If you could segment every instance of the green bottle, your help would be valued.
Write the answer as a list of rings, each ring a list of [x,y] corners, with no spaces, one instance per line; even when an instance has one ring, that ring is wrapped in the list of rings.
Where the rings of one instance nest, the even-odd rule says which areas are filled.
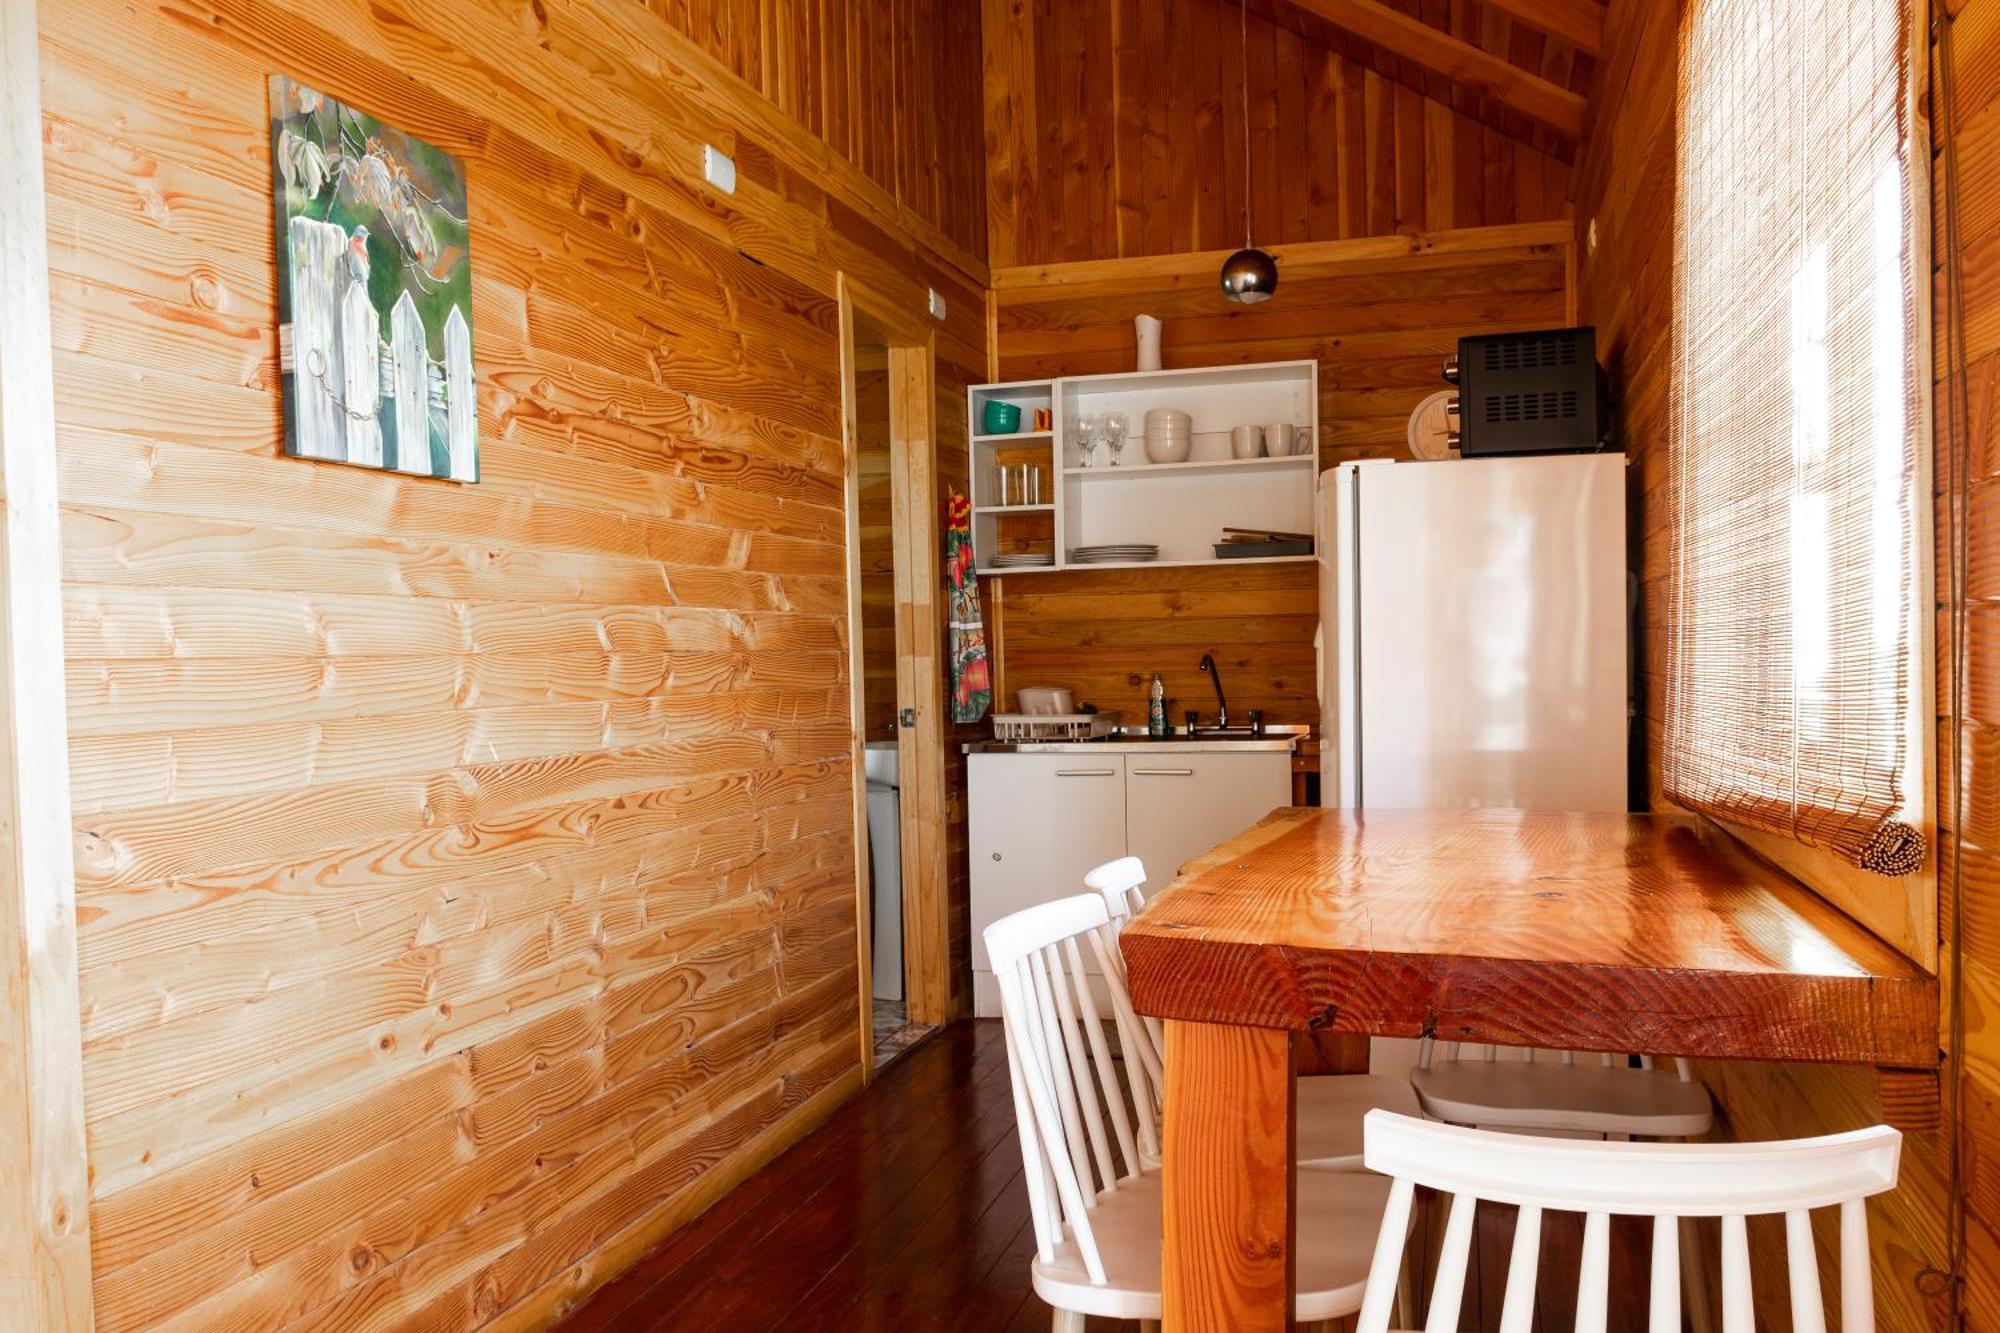
[[[1150,738],[1164,739],[1170,735],[1166,716],[1164,686],[1159,673],[1154,672],[1149,691],[1148,726],[1148,734]]]

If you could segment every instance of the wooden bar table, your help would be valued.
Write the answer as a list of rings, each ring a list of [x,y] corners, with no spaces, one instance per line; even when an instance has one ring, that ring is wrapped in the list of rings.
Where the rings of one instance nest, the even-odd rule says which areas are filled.
[[[1166,1021],[1164,1326],[1167,1333],[1289,1329],[1293,1282],[1292,1099],[1299,1038],[1329,1032],[1717,1058],[1854,1063],[1905,1071],[1937,1068],[1939,1005],[1937,981],[1793,880],[1704,823],[1686,816],[1472,811],[1365,812],[1296,807],[1280,810],[1190,865],[1122,934],[1136,1009]]]

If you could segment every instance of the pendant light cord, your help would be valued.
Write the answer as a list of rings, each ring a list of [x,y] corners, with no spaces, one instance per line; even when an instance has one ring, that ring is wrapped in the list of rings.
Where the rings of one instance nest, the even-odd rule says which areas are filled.
[[[1251,200],[1251,169],[1249,107],[1247,36],[1247,0],[1239,0],[1241,76],[1243,115],[1243,170],[1244,178],[1243,219],[1245,231],[1244,250],[1252,249]]]

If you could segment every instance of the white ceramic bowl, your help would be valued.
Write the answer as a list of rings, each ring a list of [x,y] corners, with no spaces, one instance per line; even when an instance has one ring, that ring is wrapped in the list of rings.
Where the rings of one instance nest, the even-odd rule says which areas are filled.
[[[1156,408],[1147,411],[1144,418],[1145,433],[1149,435],[1168,430],[1183,434],[1188,433],[1191,428],[1191,417],[1189,413],[1178,409]]]
[[[1145,445],[1147,457],[1152,462],[1158,464],[1186,462],[1191,452],[1191,438],[1185,434],[1175,436],[1148,436]]]

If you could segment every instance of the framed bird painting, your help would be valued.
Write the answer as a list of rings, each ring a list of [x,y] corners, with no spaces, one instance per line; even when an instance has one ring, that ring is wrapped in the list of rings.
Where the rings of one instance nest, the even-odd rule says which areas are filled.
[[[451,155],[280,74],[270,84],[279,273],[280,343],[287,454],[463,482],[478,480],[477,427],[466,190],[462,164]]]

